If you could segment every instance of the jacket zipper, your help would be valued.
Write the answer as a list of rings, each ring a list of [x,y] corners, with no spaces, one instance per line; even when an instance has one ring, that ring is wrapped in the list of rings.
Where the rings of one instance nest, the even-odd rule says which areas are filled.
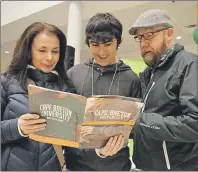
[[[141,111],[141,113],[144,111],[147,99],[149,94],[151,90],[155,84],[155,82],[153,82],[150,88],[145,97]]]
[[[168,155],[167,146],[166,148],[166,143],[167,142],[163,141],[163,149],[166,163],[167,169],[170,170],[170,163]]]

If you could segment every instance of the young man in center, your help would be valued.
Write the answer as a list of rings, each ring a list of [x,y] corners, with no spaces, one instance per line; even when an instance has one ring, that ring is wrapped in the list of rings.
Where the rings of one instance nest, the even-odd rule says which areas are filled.
[[[140,81],[137,75],[132,71],[130,67],[123,63],[123,61],[117,59],[116,54],[119,46],[122,41],[122,25],[119,20],[109,13],[98,13],[90,19],[85,30],[86,43],[90,49],[91,57],[86,63],[76,65],[68,71],[68,76],[72,81],[76,89],[78,94],[88,97],[95,95],[117,95],[129,97],[141,97],[141,90]],[[131,162],[129,158],[129,147],[122,148],[124,141],[122,135],[110,138],[106,146],[100,149],[85,149],[65,148],[65,155],[66,165],[69,170],[76,171],[112,171],[114,170],[119,171],[129,171],[131,168]]]

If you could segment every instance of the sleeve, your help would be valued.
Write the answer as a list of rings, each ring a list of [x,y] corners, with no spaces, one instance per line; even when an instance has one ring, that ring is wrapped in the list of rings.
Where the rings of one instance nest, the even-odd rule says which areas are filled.
[[[3,144],[19,139],[24,137],[22,136],[21,136],[18,130],[18,118],[6,120],[2,120],[3,118],[3,116],[5,112],[4,113],[7,104],[6,97],[6,91],[3,85],[4,80],[2,76],[1,77],[1,144]]]
[[[178,142],[198,142],[198,76],[198,61],[189,64],[185,69],[183,73],[183,82],[181,83],[179,97],[178,102],[181,108],[181,114],[178,116],[168,116],[164,117],[157,113],[141,113],[139,119],[137,120],[134,128],[136,133],[139,133],[150,138],[160,140]]]
[[[3,87],[5,80],[4,82],[5,77],[4,79],[2,75],[1,76],[1,118],[2,116],[2,115],[4,112],[6,105],[6,90],[4,89],[4,85]]]
[[[95,149],[95,151],[98,157],[99,156],[101,158],[106,158],[108,156],[104,155],[103,155],[99,153],[100,149]]]
[[[24,135],[21,130],[19,126],[19,122],[18,124],[18,131],[20,135],[24,137],[28,137],[28,135]]]
[[[72,74],[73,68],[73,67],[69,69],[68,68],[66,75],[67,73],[67,77],[71,80],[72,80],[72,76],[73,72]]]

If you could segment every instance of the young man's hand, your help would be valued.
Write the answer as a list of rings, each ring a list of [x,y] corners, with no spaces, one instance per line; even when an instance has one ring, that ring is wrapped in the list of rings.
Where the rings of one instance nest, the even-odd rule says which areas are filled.
[[[122,150],[122,148],[124,144],[124,137],[121,135],[117,136],[115,136],[110,138],[106,145],[107,146],[105,146],[102,148],[98,150],[99,154],[102,156],[112,156],[116,154],[121,148]]]

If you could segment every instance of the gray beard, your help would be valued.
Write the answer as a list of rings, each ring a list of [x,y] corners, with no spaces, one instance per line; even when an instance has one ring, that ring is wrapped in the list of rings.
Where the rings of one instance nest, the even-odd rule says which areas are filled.
[[[159,51],[152,53],[154,54],[152,60],[148,61],[148,60],[145,59],[147,58],[143,58],[144,61],[146,65],[152,68],[155,68],[159,62],[162,56],[166,51],[168,48],[165,42],[166,41],[164,41]]]

